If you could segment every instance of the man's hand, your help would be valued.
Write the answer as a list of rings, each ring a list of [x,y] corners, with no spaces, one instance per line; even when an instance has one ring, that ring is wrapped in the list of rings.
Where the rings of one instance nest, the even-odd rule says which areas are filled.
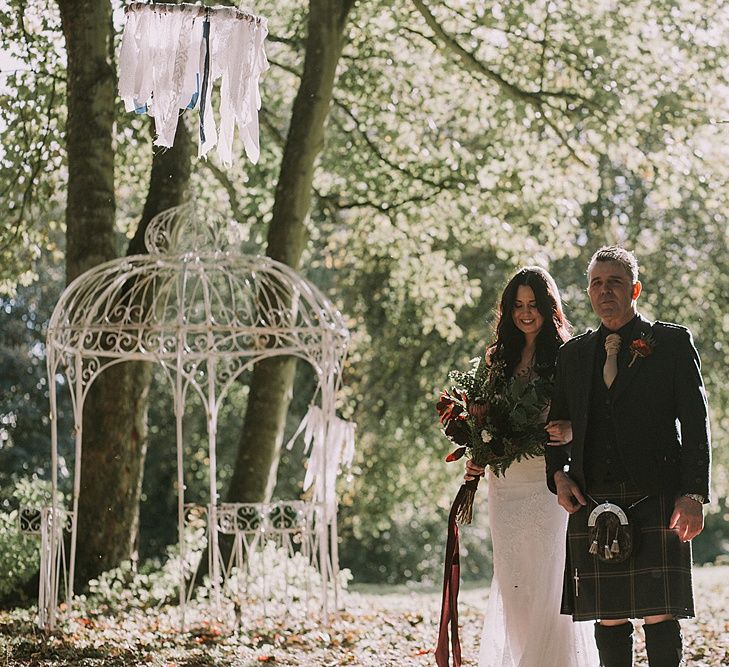
[[[463,478],[467,481],[471,481],[477,477],[483,477],[485,473],[485,468],[477,465],[473,463],[469,458],[466,462],[466,473]]]
[[[688,542],[698,535],[703,529],[704,524],[703,507],[698,501],[681,495],[676,501],[674,506],[674,510],[669,523],[669,528],[676,531],[681,541]]]
[[[547,444],[553,446],[560,446],[571,442],[573,437],[572,430],[572,424],[570,420],[552,420],[546,424],[545,429],[548,433],[550,438]]]
[[[584,496],[579,487],[565,472],[560,470],[554,474],[554,479],[557,490],[558,503],[570,514],[574,513],[587,504]]]

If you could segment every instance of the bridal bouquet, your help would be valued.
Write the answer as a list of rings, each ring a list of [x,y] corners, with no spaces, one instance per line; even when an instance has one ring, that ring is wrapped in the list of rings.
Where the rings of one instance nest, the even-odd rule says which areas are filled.
[[[544,429],[554,378],[537,376],[529,381],[519,378],[507,377],[504,361],[496,361],[489,365],[483,357],[471,360],[471,368],[468,372],[451,371],[449,377],[454,383],[452,387],[443,391],[436,406],[444,434],[458,447],[445,459],[452,462],[467,454],[479,466],[490,468],[498,477],[515,461],[544,454],[544,448],[548,436]],[[463,498],[458,517],[459,523],[470,523],[475,485]],[[468,409],[477,405],[475,410]]]

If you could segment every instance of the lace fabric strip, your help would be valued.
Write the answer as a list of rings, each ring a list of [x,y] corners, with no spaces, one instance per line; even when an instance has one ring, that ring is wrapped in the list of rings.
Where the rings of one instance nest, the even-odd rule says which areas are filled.
[[[314,501],[319,502],[327,502],[327,517],[334,517],[336,510],[336,482],[342,470],[351,468],[354,459],[355,447],[355,423],[335,417],[328,418],[320,407],[311,405],[296,431],[285,447],[290,451],[302,431],[305,445],[305,453],[310,451],[309,460],[303,485],[303,491],[306,492],[310,487],[314,487]]]
[[[264,43],[268,32],[266,19],[245,14],[233,8],[220,7],[204,8],[198,5],[177,5],[132,3],[127,9],[125,26],[119,58],[119,92],[127,111],[148,114],[155,119],[155,145],[169,147],[173,145],[180,110],[203,104],[198,157],[204,157],[216,144],[221,162],[226,166],[232,165],[235,128],[238,128],[248,158],[255,164],[260,156],[258,116],[261,104],[259,81],[261,74],[268,69]],[[220,80],[219,129],[216,125],[212,95],[214,83]],[[204,38],[204,24],[209,20],[209,44]],[[200,95],[203,79],[207,79],[207,95]]]

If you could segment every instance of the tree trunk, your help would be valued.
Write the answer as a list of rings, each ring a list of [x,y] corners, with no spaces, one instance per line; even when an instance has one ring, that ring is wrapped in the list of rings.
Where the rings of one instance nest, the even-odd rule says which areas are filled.
[[[185,201],[189,189],[193,144],[183,116],[178,121],[173,147],[167,149],[153,149],[153,157],[148,190],[140,221],[127,250],[127,255],[145,254],[149,251],[144,244],[144,234],[151,220],[162,211],[178,206]],[[146,362],[129,362],[122,366],[129,374],[128,392],[124,397],[134,408],[135,431],[131,435],[139,434],[139,445],[136,449],[139,463],[135,468],[136,479],[130,479],[130,485],[134,485],[132,502],[134,515],[130,527],[133,542],[132,557],[137,560],[140,505],[143,482],[144,466],[149,438],[148,417],[148,400],[153,374],[153,364]],[[154,134],[154,122],[150,118],[151,139]]]
[[[68,99],[67,150],[68,154],[67,249],[67,282],[100,263],[117,257],[117,236],[115,231],[114,156],[112,145],[116,81],[113,60],[113,31],[110,5],[107,0],[58,0],[68,56]],[[147,399],[151,374],[149,364],[135,362],[112,366],[100,374],[90,389],[84,408],[76,567],[76,588],[82,587],[92,578],[132,556],[137,535],[143,464],[147,440]],[[180,203],[189,181],[190,143],[189,136],[181,122],[175,147],[154,157],[148,197],[137,233],[129,246],[129,253],[144,252],[143,237],[147,223],[157,212]]]
[[[173,146],[169,149],[153,148],[153,159],[147,196],[138,228],[129,244],[127,255],[147,253],[144,243],[144,234],[151,219],[164,210],[180,205],[185,201],[189,187],[191,171],[191,160],[194,146],[191,135],[188,129],[183,115],[179,118]],[[154,136],[154,123],[150,118],[150,131]]]
[[[147,412],[149,391],[152,377],[152,364],[143,362],[127,362],[104,370],[90,393],[85,407],[82,467],[82,487],[79,505],[79,546],[77,556],[77,582],[82,585],[106,569],[115,567],[135,554],[139,523],[139,509],[148,436]],[[149,188],[140,222],[128,249],[128,254],[145,254],[144,233],[150,220],[163,210],[182,203],[189,184],[191,153],[191,142],[189,133],[181,119],[173,147],[165,151],[157,150],[153,158]]]
[[[112,60],[113,36],[110,4],[105,0],[58,0],[67,52],[67,100],[68,116],[66,134],[68,169],[68,189],[66,215],[66,274],[68,283],[85,271],[117,256],[115,229],[114,154],[112,143],[116,79]],[[81,459],[82,486],[79,499],[77,573],[81,585],[131,552],[131,516],[129,480],[133,476],[139,438],[127,439],[130,427],[134,436],[138,433],[134,418],[134,407],[123,401],[127,371],[118,366],[105,372],[95,383],[85,403],[83,424],[84,450]]]
[[[111,8],[109,0],[58,0],[67,50],[67,103],[68,115],[66,131],[68,174],[66,221],[66,276],[69,283],[77,276],[90,268],[118,256],[115,233],[114,152],[112,146],[116,80],[112,59],[113,43]]]
[[[308,33],[303,74],[293,107],[290,125],[283,155],[267,242],[267,255],[297,270],[306,240],[306,220],[310,210],[312,184],[315,162],[323,147],[325,122],[330,108],[337,67],[345,39],[344,30],[353,0],[311,0],[309,4]],[[291,395],[295,366],[295,359],[279,357],[259,362],[253,371],[247,408],[234,470],[227,496],[229,502],[258,502],[270,497],[276,472],[285,419]]]

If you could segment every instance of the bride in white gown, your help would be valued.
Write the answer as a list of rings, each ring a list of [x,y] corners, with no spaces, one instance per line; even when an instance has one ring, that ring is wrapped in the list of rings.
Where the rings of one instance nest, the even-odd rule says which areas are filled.
[[[478,667],[597,667],[599,660],[592,632],[592,623],[573,623],[571,617],[559,614],[565,558],[565,536],[568,517],[546,485],[544,457],[535,457],[512,463],[501,477],[489,470],[487,495],[494,567],[480,647]],[[508,370],[516,381],[530,381],[538,372],[553,371],[557,348],[568,336],[568,327],[555,283],[547,272],[537,267],[528,267],[518,272],[505,288],[500,304],[496,343],[489,349],[488,357],[506,360]],[[466,480],[485,471],[468,460]],[[554,442],[559,438],[558,431],[549,430]],[[473,407],[472,414],[477,417],[479,408]]]

